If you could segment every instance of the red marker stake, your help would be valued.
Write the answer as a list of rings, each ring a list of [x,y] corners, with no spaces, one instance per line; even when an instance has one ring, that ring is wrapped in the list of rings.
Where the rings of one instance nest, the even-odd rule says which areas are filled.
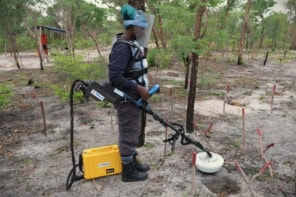
[[[196,153],[194,150],[192,153],[192,179],[191,192],[192,196],[194,196],[194,192],[195,178],[196,172],[195,168],[196,164]]]
[[[257,129],[257,133],[259,138],[259,142],[260,148],[259,152],[261,156],[261,158],[266,162],[264,163],[269,163],[269,161],[264,155],[263,145],[262,134],[261,130],[258,128]],[[267,165],[268,169],[269,167],[270,176],[273,177],[273,171],[271,167],[271,165]],[[271,147],[272,145],[273,144],[268,145]]]

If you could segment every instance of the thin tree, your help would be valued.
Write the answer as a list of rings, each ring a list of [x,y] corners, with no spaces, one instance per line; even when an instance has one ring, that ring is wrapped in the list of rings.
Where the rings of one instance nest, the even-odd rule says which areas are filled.
[[[291,46],[290,44],[290,49],[295,50],[296,50],[296,1],[294,0],[288,0],[286,4],[285,5],[288,10],[289,10],[289,14],[291,21],[292,19],[292,24],[290,26],[289,31]]]
[[[237,0],[227,0],[226,3],[225,9],[224,13],[222,17],[221,25],[220,29],[224,29],[225,27],[226,22],[227,24],[227,19],[229,15],[229,13],[232,9],[233,11],[233,9],[237,3]]]
[[[151,10],[155,16],[156,20],[155,23],[157,23],[157,27],[156,24],[153,28],[153,32],[155,40],[157,47],[158,49],[159,47],[158,40],[160,40],[162,48],[165,49],[167,48],[167,42],[166,42],[163,30],[163,24],[162,17],[158,11],[158,10],[155,5],[159,6],[160,2],[161,1],[156,1],[152,2],[147,2],[147,7],[148,5],[149,10]]]
[[[192,123],[194,118],[194,109],[196,93],[196,88],[197,76],[199,61],[199,56],[198,52],[194,51],[192,51],[191,56],[192,60],[191,73],[190,80],[190,84],[188,100],[187,109],[186,128],[188,132],[193,132],[194,128]],[[194,35],[194,40],[197,42],[200,38],[201,40],[201,34],[202,20],[203,16],[207,9],[207,0],[201,0],[199,5],[198,6],[197,10],[195,26]],[[198,51],[200,47],[198,44],[197,49]]]
[[[246,4],[246,8],[245,12],[244,21],[243,23],[241,32],[240,36],[240,40],[238,54],[238,59],[237,63],[238,65],[242,65],[243,63],[242,58],[244,46],[245,36],[248,26],[249,15],[251,6],[252,0],[248,0]]]
[[[252,9],[256,11],[256,16],[259,16],[260,20],[260,22],[262,25],[260,35],[260,40],[259,47],[261,50],[263,42],[265,35],[266,24],[265,23],[265,17],[266,13],[270,11],[270,7],[271,8],[274,6],[275,2],[274,0],[254,0],[252,4]]]

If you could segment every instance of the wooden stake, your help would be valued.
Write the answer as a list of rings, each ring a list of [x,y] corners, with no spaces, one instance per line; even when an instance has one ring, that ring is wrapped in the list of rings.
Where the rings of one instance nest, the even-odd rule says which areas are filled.
[[[114,105],[112,105],[111,110],[111,116],[110,114],[111,118],[111,127],[113,130],[113,117],[114,109]]]
[[[245,153],[245,147],[246,149],[245,144],[245,110],[246,109],[242,108],[242,139],[243,149],[243,153]]]
[[[45,116],[44,106],[42,101],[40,101],[41,110],[42,114],[43,122],[43,132],[46,137],[47,137],[47,126]]]
[[[230,87],[228,83],[226,87],[226,92],[223,105],[223,115],[226,116],[225,108],[227,100],[228,100],[228,96],[230,89]]]
[[[246,183],[248,184],[248,182],[249,182],[247,177],[244,171],[239,164],[238,161],[234,160],[234,162],[238,172],[241,173],[241,174],[243,177]]]
[[[162,166],[164,164],[165,160],[167,146],[167,142],[165,142],[164,149],[163,159],[161,165]],[[167,133],[168,130],[166,126],[165,129],[165,139],[167,139],[168,133],[167,135],[168,131]]]
[[[169,88],[170,99],[171,111],[173,111],[172,97],[172,88]]]
[[[197,152],[193,151],[192,156],[192,180],[191,191],[191,195],[194,197],[194,192],[195,194],[194,189],[195,188],[194,185],[195,187],[196,168],[195,169],[196,163],[196,153]]]
[[[276,85],[274,84],[272,93],[271,104],[271,113],[273,113],[273,101],[276,89]]]

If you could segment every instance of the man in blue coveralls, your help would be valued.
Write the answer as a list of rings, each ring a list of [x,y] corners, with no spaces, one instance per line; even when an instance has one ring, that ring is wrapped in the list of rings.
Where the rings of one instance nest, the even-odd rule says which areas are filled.
[[[153,25],[154,17],[153,15],[149,15],[129,5],[124,5],[121,10],[124,22],[125,32],[116,35],[116,39],[112,47],[109,59],[109,79],[112,85],[131,96],[132,98],[136,99],[140,97],[145,100],[149,98],[147,71],[148,66],[144,51],[144,47],[147,47]],[[123,101],[115,105],[117,111],[119,130],[119,147],[123,169],[122,174],[122,181],[126,182],[147,180],[148,176],[147,172],[150,168],[149,165],[139,163],[136,157],[137,153],[135,148],[138,143],[141,130],[141,109],[129,102]]]

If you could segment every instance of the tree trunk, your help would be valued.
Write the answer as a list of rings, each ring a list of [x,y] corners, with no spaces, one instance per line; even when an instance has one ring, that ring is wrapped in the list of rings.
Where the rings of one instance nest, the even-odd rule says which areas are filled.
[[[97,51],[100,57],[102,58],[103,56],[99,48],[98,42],[97,41],[95,37],[96,36],[94,36],[90,33],[88,33],[88,34],[95,44]]]
[[[227,5],[226,9],[225,10],[224,16],[223,16],[220,28],[221,29],[223,30],[225,28],[225,24],[227,20],[229,14],[230,8],[229,2],[227,1],[228,2]]]
[[[18,58],[18,52],[16,44],[16,34],[11,34],[10,37],[11,51],[13,55],[17,68],[20,69],[20,64]]]
[[[185,76],[185,80],[184,89],[188,89],[188,84],[189,72],[191,61],[190,55],[185,56],[187,57],[183,56],[183,61],[186,69]]]
[[[163,28],[162,23],[162,19],[160,15],[157,15],[157,18],[159,23],[160,35],[162,46],[163,49],[166,49],[167,45],[166,41],[164,37]]]
[[[242,65],[243,63],[242,58],[244,46],[245,36],[246,31],[247,31],[249,15],[250,10],[251,6],[252,0],[248,0],[246,6],[245,16],[244,19],[243,26],[241,31],[240,40],[238,55],[238,59],[237,63],[238,65]]]
[[[155,35],[159,36],[157,38],[157,46],[159,46],[158,43],[159,38],[163,49],[166,49],[167,45],[164,35],[163,30],[162,20],[161,16],[157,13],[154,7],[151,3],[147,3],[148,8],[152,11],[156,18],[158,22],[158,28],[160,29],[158,29],[155,27],[153,27],[154,35]]]
[[[261,35],[260,36],[260,40],[259,49],[263,48],[262,47],[263,42],[264,38],[264,32],[265,28],[264,30],[264,24],[262,24]]]
[[[245,45],[245,49],[247,52],[249,45],[249,40],[250,34],[248,33],[246,33],[246,38]]]
[[[129,4],[137,9],[144,11],[145,11],[145,0],[129,0],[128,3]]]
[[[40,46],[39,44],[36,48],[37,50],[40,63],[40,70],[44,70],[43,60],[42,55],[42,51]]]
[[[199,61],[199,56],[196,52],[192,52],[192,64],[191,68],[190,85],[189,94],[188,98],[187,111],[186,126],[187,132],[193,132],[194,128],[193,127],[194,113],[194,109],[196,93],[196,86],[197,76]],[[195,40],[199,40],[200,39],[202,20],[202,18],[207,9],[206,4],[207,4],[207,0],[201,0],[200,4],[198,7],[196,17],[195,30],[194,32]],[[198,50],[199,46],[197,46]]]
[[[156,29],[153,27],[152,29],[155,41],[156,47],[159,48],[158,37],[158,35]]]

